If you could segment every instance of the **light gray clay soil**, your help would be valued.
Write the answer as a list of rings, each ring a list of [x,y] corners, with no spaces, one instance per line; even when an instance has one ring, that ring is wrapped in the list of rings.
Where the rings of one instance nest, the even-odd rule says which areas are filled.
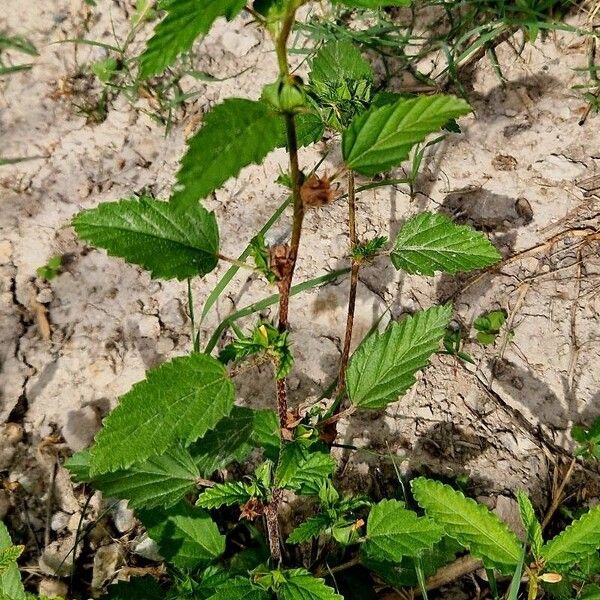
[[[584,183],[600,171],[600,116],[591,115],[584,126],[577,125],[586,105],[572,86],[581,81],[577,69],[587,63],[584,39],[561,32],[526,47],[520,58],[504,44],[497,50],[508,82],[502,86],[488,61],[479,61],[468,90],[475,114],[461,121],[462,132],[436,147],[425,163],[412,198],[405,185],[360,194],[359,235],[393,237],[406,217],[422,209],[441,211],[487,232],[506,259],[498,268],[476,276],[423,278],[398,274],[384,256],[361,272],[354,339],[357,344],[383,312],[393,319],[437,302],[453,301],[457,320],[468,327],[479,314],[492,309],[506,308],[510,321],[494,346],[465,345],[477,364],[465,365],[439,354],[408,395],[381,413],[355,414],[340,423],[340,441],[380,453],[340,451],[346,486],[379,495],[394,493],[393,458],[402,473],[421,472],[451,477],[465,474],[493,506],[525,487],[540,507],[548,506],[554,471],[568,459],[571,444],[569,430],[574,422],[589,422],[600,413],[600,197]],[[0,508],[20,540],[35,537],[42,552],[42,572],[50,575],[71,540],[83,499],[56,460],[89,444],[107,410],[150,368],[191,349],[185,284],[151,281],[147,273],[78,242],[68,222],[79,210],[146,190],[166,199],[188,136],[197,129],[206,110],[229,95],[256,98],[272,77],[275,59],[267,39],[243,18],[218,25],[196,49],[197,68],[231,80],[211,83],[183,80],[202,93],[178,112],[171,132],[144,114],[152,100],[140,100],[134,108],[121,95],[110,105],[105,121],[91,124],[75,106],[99,95],[99,86],[88,73],[90,64],[105,57],[103,49],[53,41],[81,37],[112,43],[112,28],[124,38],[130,14],[122,2],[99,2],[95,10],[76,0],[35,0],[36,10],[25,9],[22,0],[2,0],[0,30],[29,37],[41,52],[32,69],[0,80],[0,135],[2,156],[40,156],[34,160],[0,168],[0,424],[0,474],[4,479]],[[296,368],[289,381],[295,406],[315,397],[334,378],[344,329],[348,280],[293,297],[291,325]],[[248,168],[207,201],[219,219],[224,254],[237,255],[287,195],[274,181],[286,158],[278,151],[259,166]],[[300,281],[347,265],[346,207],[342,201],[308,214],[296,280]],[[126,577],[130,565],[153,552],[125,507],[96,533],[95,585],[100,587],[115,575]],[[264,281],[243,272],[237,278],[202,325],[201,340],[205,342],[216,324],[232,311],[274,292]],[[271,374],[266,368],[238,380],[239,402],[250,406],[273,407]],[[575,491],[584,499],[598,493],[598,474],[577,468]],[[64,270],[49,284],[36,277],[36,269],[54,255],[63,255]],[[227,264],[206,278],[192,282],[197,311]],[[302,164],[309,169],[320,159],[320,147],[301,153]],[[270,237],[285,235],[290,216],[286,211]],[[335,151],[322,168],[336,169]],[[102,511],[98,496],[91,507]],[[262,315],[274,318],[274,307]]]

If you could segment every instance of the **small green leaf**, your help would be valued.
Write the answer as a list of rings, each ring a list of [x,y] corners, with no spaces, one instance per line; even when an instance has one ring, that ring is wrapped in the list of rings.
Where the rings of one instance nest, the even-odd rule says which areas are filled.
[[[279,432],[279,426],[274,412],[270,410],[255,410],[243,407],[234,406],[229,416],[222,419],[217,425],[189,447],[189,451],[202,476],[209,477],[216,471],[234,462],[241,463],[255,447],[269,446],[274,443],[270,440],[265,442],[263,430],[267,421],[271,421],[271,425]],[[278,435],[275,444],[278,448],[279,442]]]
[[[294,529],[288,537],[287,542],[293,544],[301,543],[317,537],[322,533],[330,526],[331,522],[330,518],[326,514],[321,514],[309,518],[304,522]]]
[[[102,83],[109,83],[117,71],[118,69],[118,64],[116,59],[110,57],[106,59],[93,64],[91,67],[92,72],[95,74]]]
[[[158,544],[160,554],[166,560],[181,568],[193,568],[211,561],[221,555],[225,549],[225,537],[221,535],[217,526],[206,512],[192,506],[185,502],[181,502],[177,505],[166,510],[162,509],[144,510],[139,511],[139,517],[146,528],[150,537]]]
[[[389,326],[383,333],[376,332],[368,337],[358,348],[350,359],[346,375],[346,384],[349,396],[353,404],[359,408],[375,409],[384,407],[406,392],[415,383],[415,373],[427,365],[430,356],[437,350],[449,323],[453,307],[447,305],[434,307],[417,313]]]
[[[107,587],[107,600],[164,600],[165,594],[158,584],[155,579],[149,576],[143,577],[133,577],[127,582],[121,581]]]
[[[310,78],[312,82],[328,86],[340,84],[348,80],[371,80],[375,77],[372,67],[362,56],[359,50],[349,40],[334,40],[321,47],[311,62]]]
[[[596,505],[579,519],[571,523],[566,529],[544,545],[540,553],[550,567],[568,568],[600,548],[600,505]]]
[[[343,600],[342,596],[336,593],[334,589],[326,585],[323,579],[317,578],[307,571],[303,569],[293,569],[283,573],[285,579],[281,584],[277,592],[277,596],[279,600]]]
[[[336,462],[328,453],[317,451],[312,451],[299,442],[291,442],[284,445],[281,454],[276,473],[276,484],[281,487],[297,491],[302,494],[309,495],[317,495],[324,480],[331,476],[336,466]]]
[[[268,592],[252,583],[247,578],[237,577],[228,581],[217,589],[214,595],[210,596],[207,600],[269,600],[271,596]]]
[[[241,11],[245,4],[245,0],[171,0],[166,4],[167,16],[156,26],[153,37],[148,41],[146,48],[140,58],[140,78],[145,79],[161,72],[168,66],[182,53],[190,49],[196,38],[207,33],[217,18],[223,16],[231,20]]]
[[[433,545],[440,541],[444,532],[440,526],[427,517],[418,517],[416,513],[404,508],[404,503],[396,500],[383,500],[371,508],[367,523],[367,534],[364,548],[368,555],[376,559],[397,562],[405,556],[415,557],[425,550],[431,549]]]
[[[18,546],[10,546],[0,549],[0,576],[1,576],[8,572],[23,552],[25,548],[22,544]]]
[[[409,273],[416,273],[424,275],[433,275],[437,271],[448,273],[466,272],[490,266],[500,260],[501,256],[496,249],[483,234],[467,226],[456,225],[445,214],[422,212],[409,219],[400,230],[391,253],[391,261],[396,269],[402,269]]]
[[[525,492],[518,490],[517,497],[521,519],[527,533],[527,540],[531,547],[532,552],[537,559],[540,554],[543,542],[541,526],[535,514],[535,511],[530,499]]]
[[[25,600],[26,596],[20,575],[16,560],[4,568],[2,573],[0,573],[0,595],[4,595],[10,600]],[[0,551],[8,551],[9,554],[15,552],[9,533],[4,523],[0,521]]]
[[[474,556],[481,558],[487,568],[493,568],[505,574],[512,574],[519,563],[522,551],[521,544],[516,535],[508,528],[506,524],[484,506],[465,496],[448,485],[421,477],[411,481],[413,493],[416,500],[429,516],[441,525],[447,534],[469,549]]]
[[[253,497],[251,486],[242,482],[234,481],[232,482],[219,483],[212,487],[206,489],[199,497],[196,504],[197,506],[209,509],[218,508],[222,506],[242,505]]]
[[[104,426],[98,434],[90,455],[93,476],[127,467],[163,452],[180,441],[185,447],[201,437],[231,411],[234,400],[234,387],[224,367],[212,357],[204,354],[194,354],[176,358],[148,372],[145,380],[134,385],[130,392],[121,397],[119,405],[104,421]]]
[[[449,120],[469,113],[471,109],[465,101],[454,96],[436,95],[407,99],[402,99],[393,104],[372,108],[355,118],[344,133],[342,143],[344,160],[349,168],[365,175],[371,176],[398,165],[407,158],[413,145],[424,140],[428,134],[435,132],[445,125]]]
[[[219,237],[215,215],[198,204],[183,210],[170,203],[148,198],[101,203],[97,208],[80,212],[73,220],[73,225],[80,238],[107,250],[110,255],[119,257],[148,269],[154,278],[181,280],[198,275],[205,275],[215,268],[218,261]]]
[[[236,176],[242,168],[253,163],[260,164],[267,154],[282,144],[284,122],[281,116],[275,113],[266,103],[244,99],[230,98],[215,107],[205,115],[203,126],[188,142],[188,150],[181,162],[181,167],[177,175],[177,186],[171,200],[175,205],[189,208],[195,206],[199,200],[206,197],[230,178]]]

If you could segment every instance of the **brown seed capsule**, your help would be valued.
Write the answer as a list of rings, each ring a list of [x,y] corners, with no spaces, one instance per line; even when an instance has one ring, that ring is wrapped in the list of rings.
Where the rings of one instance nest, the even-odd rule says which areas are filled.
[[[277,276],[279,280],[283,280],[290,274],[291,266],[290,247],[286,244],[280,244],[278,245],[274,245],[269,248],[270,269]]]
[[[257,498],[252,498],[241,507],[240,519],[245,518],[252,521],[259,517],[263,515],[265,507]]]
[[[335,198],[335,194],[331,188],[331,183],[327,175],[321,178],[314,174],[305,181],[301,187],[300,193],[302,201],[305,207],[316,208],[321,207],[332,202]]]

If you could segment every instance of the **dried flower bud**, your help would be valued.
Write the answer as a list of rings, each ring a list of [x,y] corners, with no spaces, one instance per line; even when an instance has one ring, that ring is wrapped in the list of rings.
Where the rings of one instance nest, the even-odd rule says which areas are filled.
[[[290,274],[291,266],[290,247],[286,244],[280,244],[278,245],[274,245],[269,248],[270,269],[276,275],[279,280],[283,280]]]
[[[326,174],[322,179],[313,173],[302,185],[300,192],[302,201],[305,207],[316,208],[321,207],[334,201],[335,197],[330,181]]]
[[[245,518],[252,521],[259,517],[263,515],[265,508],[261,501],[256,498],[252,498],[241,507],[240,519]]]

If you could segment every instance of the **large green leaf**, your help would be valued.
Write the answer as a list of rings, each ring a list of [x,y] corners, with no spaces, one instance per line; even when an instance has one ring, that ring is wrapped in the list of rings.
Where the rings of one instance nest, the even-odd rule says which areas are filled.
[[[329,86],[338,84],[348,80],[372,80],[374,76],[372,67],[362,56],[359,50],[349,40],[335,40],[321,47],[312,61],[311,65],[310,78],[312,82]]]
[[[437,95],[399,100],[392,104],[373,108],[355,118],[344,133],[342,146],[344,159],[349,168],[362,174],[371,176],[396,166],[406,159],[413,145],[424,140],[427,135],[438,130],[451,119],[467,114],[471,109],[465,101],[453,96]]]
[[[221,535],[216,524],[205,511],[194,507],[186,502],[182,502],[167,510],[162,509],[144,510],[139,511],[139,517],[146,528],[150,537],[157,543],[161,556],[166,560],[181,568],[193,568],[211,561],[221,555],[225,549],[225,537]]]
[[[230,98],[215,107],[205,116],[203,126],[188,142],[188,150],[181,162],[181,167],[177,175],[177,185],[171,201],[179,206],[192,207],[201,199],[206,197],[230,178],[236,176],[242,168],[253,163],[260,164],[268,153],[282,144],[284,122],[281,116],[277,114],[264,102],[235,98]]]
[[[167,16],[156,26],[153,37],[148,41],[146,48],[140,58],[140,77],[144,79],[161,72],[175,60],[179,54],[190,49],[196,38],[207,33],[217,18],[223,16],[230,20],[240,12],[245,4],[245,0],[171,0],[166,4]]]
[[[5,568],[0,576],[0,595],[5,596],[11,600],[25,600],[26,597],[19,570],[16,561]],[[0,521],[0,550],[8,549],[13,547],[10,535],[4,523]]]
[[[583,559],[600,548],[600,505],[596,505],[580,518],[572,523],[561,533],[545,544],[541,552],[542,556],[550,566],[555,566],[559,568],[567,568]]]
[[[131,508],[145,507],[172,506],[197,487],[197,482],[201,475],[189,452],[176,445],[162,455],[153,457],[141,463],[135,463],[127,469],[121,469],[92,478],[90,472],[89,450],[80,451],[64,463],[78,481],[92,481],[95,487],[108,496],[127,500]]]
[[[522,552],[521,544],[515,533],[510,530],[507,525],[485,507],[447,485],[421,477],[411,481],[413,493],[416,500],[429,516],[440,524],[447,534],[469,549],[473,555],[481,559],[488,568],[494,568],[505,574],[512,574],[519,563]]]
[[[455,224],[445,214],[422,212],[409,219],[400,230],[391,253],[391,260],[396,269],[402,269],[410,273],[416,273],[424,275],[433,275],[437,270],[448,273],[465,272],[489,266],[497,262],[502,256],[483,234],[469,227]]]
[[[284,573],[285,577],[285,581],[280,586],[277,592],[277,596],[279,600],[343,600],[342,596],[336,593],[334,589],[326,585],[323,579],[314,577],[311,573],[303,569],[292,569]]]
[[[396,500],[384,500],[372,507],[368,518],[366,542],[364,548],[369,556],[379,560],[398,562],[405,556],[415,557],[420,555],[424,550],[432,549],[433,545],[440,541],[444,532],[442,527],[427,517],[420,517],[414,512],[404,508],[404,503]]]
[[[188,140],[188,149],[181,162],[181,167],[177,175],[177,182],[171,200],[173,204],[187,208],[195,206],[199,200],[205,198],[231,178],[238,175],[241,169],[251,164],[260,164],[271,150],[287,146],[286,121],[265,102],[236,98],[230,98],[217,105],[205,115],[203,125],[197,133]],[[319,116],[311,113],[296,115],[297,138],[299,146],[307,145],[322,137],[324,127]]]
[[[134,463],[162,453],[180,441],[184,446],[188,446],[211,429],[230,412],[234,401],[234,387],[225,369],[216,359],[204,354],[194,354],[186,357],[179,357],[148,372],[145,380],[134,385],[130,392],[121,397],[119,405],[104,421],[104,428],[96,435],[96,442],[90,452],[92,476],[129,467]]]
[[[148,269],[155,278],[180,280],[199,275],[204,275],[214,269],[218,262],[219,236],[215,215],[199,205],[191,206],[185,211],[170,203],[148,198],[101,203],[97,208],[80,212],[73,220],[73,225],[79,237],[98,247],[106,249],[110,255],[119,257]]]
[[[389,325],[383,333],[376,332],[368,337],[358,348],[350,359],[346,375],[346,387],[352,403],[357,407],[374,409],[381,408],[394,401],[414,384],[416,372],[426,366],[431,355],[438,349],[439,343],[445,333],[451,317],[452,309],[450,305],[432,307]]]

